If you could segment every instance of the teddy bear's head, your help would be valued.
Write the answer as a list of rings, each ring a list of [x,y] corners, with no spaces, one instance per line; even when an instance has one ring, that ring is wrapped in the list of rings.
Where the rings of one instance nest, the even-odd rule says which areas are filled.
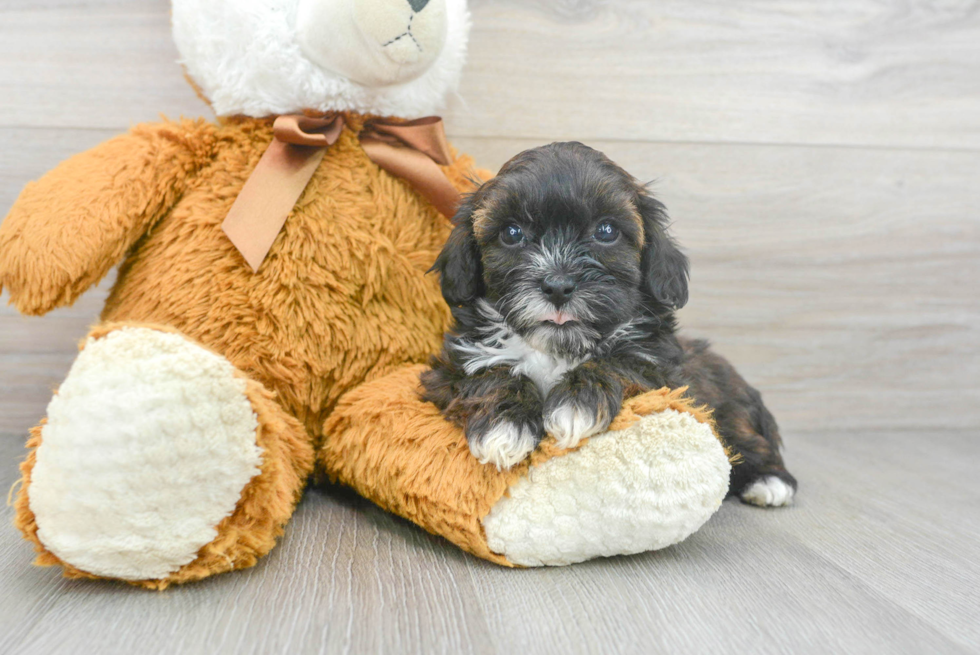
[[[304,111],[347,111],[412,118],[436,112],[457,82],[464,62],[469,23],[466,0],[172,0],[173,33],[185,70],[220,115],[244,115],[258,117]]]

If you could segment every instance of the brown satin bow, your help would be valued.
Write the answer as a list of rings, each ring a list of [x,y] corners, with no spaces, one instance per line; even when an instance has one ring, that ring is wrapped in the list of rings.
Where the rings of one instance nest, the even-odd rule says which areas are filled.
[[[257,271],[293,208],[325,155],[326,149],[337,141],[344,126],[344,117],[317,118],[301,115],[286,115],[276,118],[273,128],[274,139],[245,184],[221,227],[253,270]],[[459,193],[446,177],[438,165],[449,165],[452,159],[440,117],[432,116],[408,122],[397,123],[378,119],[367,120],[359,136],[361,145],[370,159],[382,169],[407,181],[448,218],[453,215],[459,202]]]

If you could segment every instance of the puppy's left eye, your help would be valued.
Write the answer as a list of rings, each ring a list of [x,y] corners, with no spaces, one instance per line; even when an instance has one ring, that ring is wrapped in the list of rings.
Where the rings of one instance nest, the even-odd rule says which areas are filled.
[[[620,233],[619,229],[606,220],[598,225],[593,235],[593,238],[600,243],[609,244],[614,243],[618,238]]]
[[[524,239],[524,234],[520,226],[513,224],[508,224],[500,233],[500,238],[503,244],[507,246],[514,246],[520,243]]]

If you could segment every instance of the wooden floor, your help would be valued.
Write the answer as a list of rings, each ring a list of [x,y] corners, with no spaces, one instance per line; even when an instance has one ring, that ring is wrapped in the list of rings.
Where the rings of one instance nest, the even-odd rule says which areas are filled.
[[[784,429],[788,465],[802,483],[796,506],[766,512],[729,502],[698,534],[666,551],[548,570],[503,570],[469,556],[341,489],[311,489],[278,548],[256,568],[158,594],[114,584],[64,581],[54,570],[31,567],[32,551],[10,525],[11,509],[0,506],[0,653],[451,653],[776,652],[980,653],[980,181],[980,2],[882,2],[875,0],[537,0],[475,1],[470,63],[446,117],[452,141],[491,168],[526,147],[558,139],[580,139],[598,147],[655,187],[673,214],[676,233],[693,259],[692,300],[681,316],[687,333],[708,337],[760,388]],[[168,4],[162,0],[0,0],[0,217],[23,186],[65,157],[157,115],[208,114],[181,76],[168,30]],[[14,484],[25,438],[72,361],[75,345],[105,300],[105,283],[71,307],[31,321],[0,308],[0,489]]]

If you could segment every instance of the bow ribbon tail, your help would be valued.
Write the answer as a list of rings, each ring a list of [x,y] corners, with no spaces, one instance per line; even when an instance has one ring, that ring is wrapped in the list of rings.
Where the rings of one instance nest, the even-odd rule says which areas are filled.
[[[362,137],[361,144],[365,152],[374,163],[387,172],[406,181],[422,195],[442,214],[451,219],[459,206],[460,194],[433,159],[419,150],[408,147],[395,146],[380,140],[368,137]]]
[[[253,272],[257,272],[290,213],[325,155],[325,148],[290,144],[274,139],[243,187],[221,226],[230,240],[241,253]]]
[[[274,138],[240,192],[222,225],[223,230],[254,272],[258,271],[286,220],[312,178],[328,147],[337,141],[344,126],[343,116],[318,118],[304,115],[285,115],[277,118],[273,126]],[[451,164],[451,154],[439,117],[427,117],[404,123],[392,123],[381,120],[369,121],[360,135],[361,144],[369,158],[382,169],[408,182],[444,215],[451,219],[457,208],[461,196],[438,166]]]
[[[223,230],[253,270],[257,272],[289,215],[324,157],[327,148],[338,139],[344,124],[343,118],[338,116],[319,118],[297,115],[285,115],[277,118],[273,126],[274,138],[243,187],[222,225]]]

